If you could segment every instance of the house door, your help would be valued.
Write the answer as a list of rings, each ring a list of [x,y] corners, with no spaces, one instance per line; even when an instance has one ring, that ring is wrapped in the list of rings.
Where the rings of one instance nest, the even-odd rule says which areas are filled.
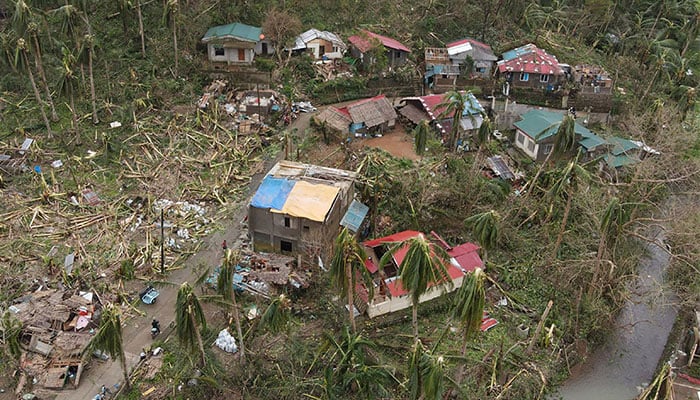
[[[238,52],[238,60],[241,61],[245,61],[245,49],[240,49],[239,47]]]
[[[283,254],[287,254],[292,252],[293,251],[293,247],[292,242],[283,240],[281,240],[280,243],[280,250]]]
[[[319,48],[319,57],[324,55],[325,53],[325,46],[321,45]]]
[[[263,55],[267,55],[268,53],[268,44],[264,42],[262,44],[261,42],[262,53]]]

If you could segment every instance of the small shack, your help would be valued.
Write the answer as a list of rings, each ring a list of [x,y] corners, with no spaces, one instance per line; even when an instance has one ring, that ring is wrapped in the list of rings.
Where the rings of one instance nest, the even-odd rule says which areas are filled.
[[[24,350],[21,357],[24,371],[36,380],[36,385],[51,389],[74,388],[78,386],[84,366],[87,350],[92,337],[90,330],[99,327],[94,320],[99,314],[100,307],[94,292],[66,292],[50,289],[37,291],[17,299],[9,309],[22,324],[21,341]]]
[[[326,31],[322,31],[315,29],[310,29],[296,37],[294,47],[290,48],[293,53],[300,53],[307,52],[316,60],[321,58],[334,59],[341,58],[347,49],[346,45],[339,36],[334,33]]]
[[[211,62],[218,63],[225,63],[229,65],[252,65],[255,54],[271,54],[274,50],[265,39],[261,28],[248,25],[236,22],[229,24],[216,26],[209,28],[201,40],[207,47],[208,58]]]
[[[361,100],[341,108],[337,108],[330,106],[314,118],[315,122],[320,125],[325,125],[337,131],[342,134],[352,134],[358,136],[366,134],[371,134],[382,133],[393,128],[395,124],[397,116],[396,112],[391,104],[385,95],[379,95],[374,97]]]
[[[358,35],[349,36],[350,47],[352,56],[361,60],[364,66],[368,67],[376,61],[374,58],[368,55],[376,46],[383,46],[389,67],[398,67],[404,65],[408,59],[408,54],[412,51],[406,46],[395,39],[377,34],[363,29]]]

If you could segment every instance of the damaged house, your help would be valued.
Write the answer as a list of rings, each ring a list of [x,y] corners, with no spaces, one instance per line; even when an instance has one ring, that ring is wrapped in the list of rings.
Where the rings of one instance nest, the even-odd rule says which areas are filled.
[[[267,173],[250,202],[248,213],[249,232],[255,251],[273,252],[285,254],[296,254],[315,248],[321,248],[339,232],[340,222],[354,197],[354,182],[356,178],[356,172],[286,161],[280,161]]]
[[[489,79],[492,73],[494,64],[497,59],[490,46],[470,38],[467,38],[447,44],[444,48],[425,48],[425,81],[429,84],[439,84],[443,80],[448,80],[451,85],[456,84],[456,79],[461,76],[469,78]]]
[[[97,297],[91,292],[79,292],[78,294],[51,289],[34,292],[16,300],[9,309],[22,324],[21,343],[23,350],[21,361],[22,368],[28,376],[36,380],[35,385],[48,389],[76,388],[79,384],[92,335],[89,331],[98,327],[94,320],[95,315],[99,313],[99,305],[96,301]]]
[[[349,134],[357,135],[381,133],[391,129],[395,126],[397,115],[392,105],[385,95],[379,95],[374,97],[361,100],[340,108],[336,108],[332,106],[328,107],[314,118],[315,123],[319,125],[324,125],[344,135]]]
[[[502,54],[503,59],[497,62],[498,72],[499,76],[504,77],[509,84],[515,87],[519,87],[539,89],[553,90],[560,84],[564,83],[568,77],[555,56],[550,54],[531,43],[508,51]]]
[[[408,55],[411,51],[410,49],[395,39],[384,36],[365,30],[356,35],[350,36],[348,39],[350,43],[350,48],[352,56],[362,61],[364,66],[368,67],[376,61],[369,53],[377,46],[381,46],[384,48],[389,67],[399,67],[405,64],[408,59]]]
[[[404,288],[398,275],[400,266],[409,249],[407,245],[395,252],[390,263],[380,270],[378,264],[380,259],[395,243],[404,241],[420,235],[427,236],[431,241],[445,250],[450,258],[448,268],[448,272],[453,284],[451,289],[447,286],[435,287],[435,283],[431,283],[427,292],[419,298],[421,303],[436,298],[449,291],[453,291],[461,287],[464,276],[478,268],[483,268],[483,262],[478,254],[479,246],[468,242],[455,247],[451,246],[434,231],[427,235],[420,232],[408,230],[362,243],[368,257],[364,265],[372,276],[374,286],[374,296],[370,301],[367,289],[360,283],[356,288],[357,295],[355,304],[360,313],[366,312],[370,318],[384,314],[401,310],[411,306],[411,297],[408,291]]]
[[[294,53],[300,53],[307,52],[316,60],[323,58],[330,59],[337,59],[342,58],[347,49],[346,45],[339,36],[334,33],[326,31],[322,31],[315,29],[310,29],[296,37],[294,46],[290,50]]]
[[[445,102],[446,94],[431,95],[416,97],[408,97],[401,99],[398,111],[400,115],[412,125],[416,125],[423,120],[429,120],[430,124],[437,133],[443,137],[448,135],[452,128],[453,119],[451,115],[441,115],[444,111],[446,107],[440,105]],[[468,132],[476,130],[481,126],[486,111],[473,94],[469,93],[464,105],[464,110],[459,122],[461,132]]]

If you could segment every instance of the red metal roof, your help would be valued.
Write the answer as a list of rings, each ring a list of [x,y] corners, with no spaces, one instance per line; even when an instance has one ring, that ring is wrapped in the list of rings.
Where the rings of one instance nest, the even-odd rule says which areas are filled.
[[[370,38],[374,38],[380,41],[385,47],[410,53],[411,51],[410,49],[398,41],[394,39],[380,35],[374,33],[366,30],[361,31]],[[360,35],[354,35],[348,38],[349,42],[356,46],[363,53],[368,51],[373,45],[367,39]]]
[[[465,38],[465,39],[458,40],[447,44],[445,47],[447,48],[456,47],[464,44],[467,43],[471,44],[473,46],[478,46],[488,50],[488,51],[492,51],[490,46],[489,45],[473,39],[469,38]]]
[[[515,50],[526,50],[526,52],[519,52],[517,56],[508,60],[502,60],[498,62],[498,68],[500,73],[509,72],[520,72],[553,75],[563,75],[564,72],[560,66],[556,57],[533,45],[529,45]]]
[[[483,267],[483,263],[478,254],[479,246],[468,242],[458,246],[450,248],[447,244],[438,234],[431,232],[433,239],[437,241],[437,244],[444,248],[447,246],[446,250],[448,254],[452,259],[448,266],[448,273],[453,281],[467,273]],[[384,237],[364,242],[364,246],[372,248],[385,244],[401,242],[423,234],[417,231],[408,230]],[[397,277],[385,283],[392,297],[401,296],[408,294],[407,290],[403,288],[401,280]],[[408,250],[408,246],[403,246],[395,252],[393,258],[397,266],[400,266]],[[365,265],[370,273],[375,273],[378,269],[377,265],[371,260],[366,260]],[[434,286],[433,282],[428,286]]]

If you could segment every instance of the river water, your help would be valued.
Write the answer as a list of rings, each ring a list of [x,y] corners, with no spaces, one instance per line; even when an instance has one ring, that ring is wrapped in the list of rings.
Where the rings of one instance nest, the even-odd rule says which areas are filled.
[[[670,258],[666,250],[652,243],[646,243],[647,256],[643,257],[638,267],[638,278],[630,290],[630,297],[619,316],[614,331],[608,342],[592,354],[559,389],[558,395],[553,397],[567,400],[632,400],[639,392],[639,388],[651,381],[677,314],[676,299],[672,292],[664,286],[663,277]],[[663,243],[660,236],[656,241]]]

